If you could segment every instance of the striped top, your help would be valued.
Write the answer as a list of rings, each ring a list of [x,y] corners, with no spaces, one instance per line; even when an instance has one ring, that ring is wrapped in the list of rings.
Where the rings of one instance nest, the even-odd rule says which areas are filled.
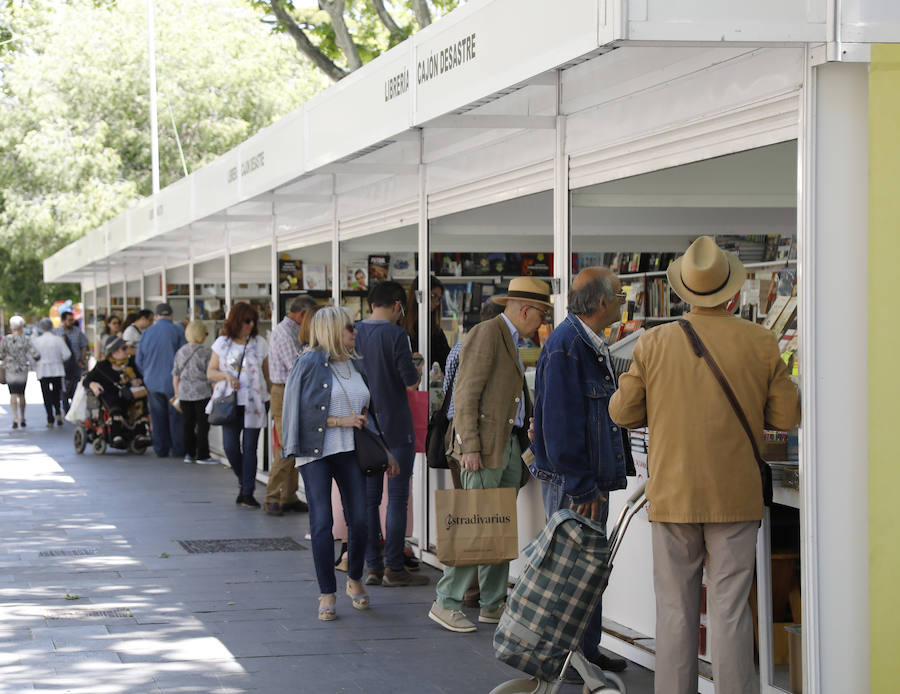
[[[359,413],[369,405],[369,391],[361,375],[350,361],[337,362],[330,361],[332,373],[331,394],[327,417],[347,417],[354,413]],[[325,429],[324,445],[321,455],[317,457],[297,457],[294,464],[299,467],[310,462],[338,453],[356,450],[352,427],[329,427]]]

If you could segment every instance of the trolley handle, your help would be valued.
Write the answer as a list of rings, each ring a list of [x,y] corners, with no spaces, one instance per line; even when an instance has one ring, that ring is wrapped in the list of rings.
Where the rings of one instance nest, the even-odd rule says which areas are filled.
[[[616,523],[609,537],[608,543],[610,548],[609,561],[612,562],[623,540],[625,532],[632,519],[647,502],[645,494],[645,484],[641,484],[631,495],[620,513]]]

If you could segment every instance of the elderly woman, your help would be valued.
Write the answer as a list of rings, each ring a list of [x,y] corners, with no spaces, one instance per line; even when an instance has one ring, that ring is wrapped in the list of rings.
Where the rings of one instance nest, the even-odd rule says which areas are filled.
[[[231,308],[222,328],[222,333],[214,342],[206,374],[208,379],[215,384],[212,398],[204,411],[209,416],[215,401],[236,392],[237,416],[234,422],[223,425],[223,445],[228,460],[239,482],[239,492],[235,503],[245,508],[257,509],[261,506],[254,497],[257,465],[257,447],[260,431],[266,421],[268,398],[267,342],[257,334],[258,312],[247,302],[238,302]]]
[[[89,388],[93,394],[101,399],[109,411],[112,420],[111,431],[113,447],[123,448],[127,442],[126,435],[131,434],[139,444],[147,446],[150,442],[148,425],[147,391],[144,386],[140,372],[129,355],[126,342],[122,338],[114,337],[105,344],[105,358],[97,362],[94,368],[86,374],[82,382],[85,388]]]
[[[203,345],[208,333],[205,323],[200,320],[194,320],[187,325],[185,332],[188,344],[184,345],[176,352],[172,372],[173,390],[182,414],[183,438],[185,449],[184,463],[212,464],[219,462],[210,457],[208,437],[209,425],[205,409],[213,392],[206,372],[211,356],[211,350]]]
[[[63,338],[53,333],[53,324],[49,318],[42,318],[38,324],[42,334],[32,342],[40,355],[40,359],[36,371],[41,387],[47,419],[47,427],[52,429],[54,422],[59,426],[63,425],[61,400],[65,367],[64,363],[71,357],[71,351]]]
[[[0,342],[0,358],[5,369],[6,381],[10,392],[11,406],[13,417],[13,429],[26,426],[25,413],[25,388],[30,367],[40,359],[40,355],[31,342],[24,334],[25,318],[15,315],[9,319],[10,334]]]
[[[320,592],[318,616],[321,621],[335,620],[336,588],[331,490],[333,479],[338,485],[349,530],[347,594],[357,610],[369,609],[369,601],[362,579],[367,534],[365,481],[356,459],[353,428],[361,429],[369,423],[366,413],[370,403],[368,384],[360,358],[355,349],[356,332],[350,317],[343,308],[326,307],[317,311],[312,321],[309,349],[295,362],[286,382],[283,412],[284,457],[295,457],[303,479],[309,508],[311,545]],[[395,461],[387,473],[393,477],[399,472]]]

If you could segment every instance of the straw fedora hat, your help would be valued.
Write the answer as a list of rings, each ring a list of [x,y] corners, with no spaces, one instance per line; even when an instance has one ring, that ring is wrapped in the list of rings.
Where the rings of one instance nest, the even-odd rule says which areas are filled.
[[[671,287],[681,299],[692,305],[703,307],[715,307],[730,299],[742,286],[748,273],[737,256],[718,247],[712,237],[702,235],[692,243],[685,254],[673,261],[666,272]]]
[[[506,306],[509,299],[519,300],[527,303],[536,304],[552,308],[550,301],[550,287],[547,283],[533,277],[527,276],[514,278],[510,282],[508,292],[505,296],[499,296],[493,297],[494,301],[502,306]]]

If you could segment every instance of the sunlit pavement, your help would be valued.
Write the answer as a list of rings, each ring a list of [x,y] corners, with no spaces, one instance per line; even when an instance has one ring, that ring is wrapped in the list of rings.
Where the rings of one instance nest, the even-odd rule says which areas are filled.
[[[274,517],[235,506],[236,480],[229,467],[186,465],[180,459],[132,456],[119,452],[75,454],[72,444],[72,425],[47,429],[42,405],[28,405],[28,428],[12,430],[7,388],[0,391],[0,692],[76,692],[89,694],[157,692],[209,693],[253,692],[485,692],[519,673],[493,659],[490,628],[482,624],[477,634],[450,634],[426,619],[439,573],[423,567],[432,585],[419,588],[369,588],[373,607],[369,612],[356,612],[342,591],[346,575],[338,573],[338,621],[323,623],[315,617],[318,591],[308,545],[306,513]],[[304,550],[189,554],[177,540],[287,538],[302,544]],[[626,674],[630,692],[651,692],[650,673],[632,664]],[[29,403],[41,403],[39,386],[32,379],[26,395]],[[575,685],[562,688],[567,694],[581,691]]]

